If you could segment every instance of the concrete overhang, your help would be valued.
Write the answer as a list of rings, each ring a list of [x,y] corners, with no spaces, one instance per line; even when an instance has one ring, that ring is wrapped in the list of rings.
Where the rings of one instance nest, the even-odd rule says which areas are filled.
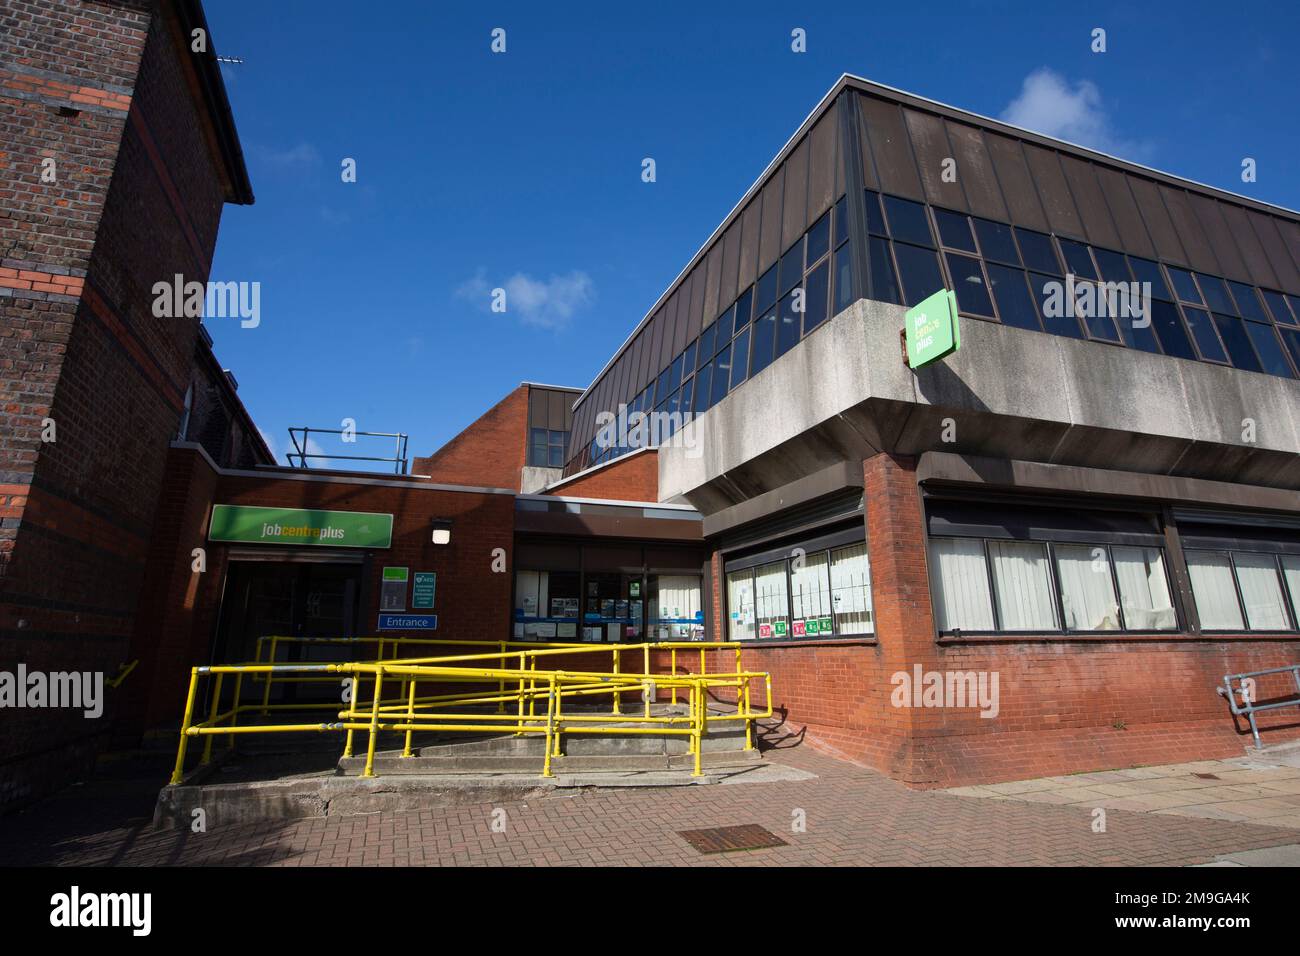
[[[903,364],[899,339],[905,308],[860,299],[690,425],[658,454],[660,500],[682,497],[706,516],[776,489],[836,464],[861,460],[881,451],[910,456],[932,451],[1204,479],[1300,490],[1300,382],[963,318],[961,349],[916,373]]]

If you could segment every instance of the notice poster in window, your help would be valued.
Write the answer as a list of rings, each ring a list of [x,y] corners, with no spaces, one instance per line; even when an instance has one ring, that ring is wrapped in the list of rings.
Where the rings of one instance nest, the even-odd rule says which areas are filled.
[[[601,627],[583,626],[583,641],[588,642],[600,642],[602,633]]]
[[[574,622],[561,622],[557,624],[557,636],[560,638],[575,638],[577,633],[577,624]]]
[[[778,637],[785,637],[787,634],[787,625],[785,621],[776,621],[774,627],[774,634]]]
[[[556,636],[557,624],[549,622],[540,622],[535,625],[535,632],[536,636],[543,639],[552,638]]]
[[[615,612],[614,616],[621,619],[629,617],[628,616],[629,603],[625,600],[617,600],[615,606]]]
[[[622,625],[618,623],[609,623],[606,627],[606,634],[608,642],[619,642],[621,637],[621,631]]]
[[[526,625],[518,622],[514,624],[514,639],[523,639],[525,636],[525,629]]]
[[[614,599],[603,599],[600,604],[600,616],[604,618],[609,618],[614,617],[615,603]]]
[[[822,634],[830,634],[833,629],[832,618],[828,617],[819,618],[819,632]]]
[[[819,619],[810,619],[805,622],[805,629],[806,635],[812,636],[818,634],[820,630],[820,623]],[[796,622],[795,636],[801,636],[798,631],[798,626]]]
[[[576,619],[579,615],[579,600],[576,598],[569,598],[564,600],[564,617]]]
[[[806,626],[805,621],[794,621],[792,627],[792,633],[794,637],[803,637],[806,633]],[[815,626],[817,622],[813,621],[811,623]]]
[[[639,598],[641,595],[641,583],[638,581],[633,581],[629,583],[629,596],[632,598]]]
[[[759,625],[758,629],[760,638],[770,638],[772,635],[772,625],[764,623]]]

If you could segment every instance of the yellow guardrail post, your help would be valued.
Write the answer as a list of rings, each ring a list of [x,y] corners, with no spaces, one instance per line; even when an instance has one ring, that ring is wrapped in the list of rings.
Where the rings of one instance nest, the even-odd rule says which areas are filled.
[[[530,659],[530,670],[534,675],[529,681],[529,717],[536,716],[536,688],[537,686],[535,676],[537,660],[535,656]]]
[[[551,769],[552,749],[552,741],[555,723],[556,691],[555,679],[553,675],[549,678],[548,697],[548,715],[546,731],[544,763],[542,777],[554,777]]]
[[[265,687],[263,692],[262,707],[261,713],[263,716],[267,715],[272,683],[272,672],[267,672],[265,676]],[[272,636],[270,640],[270,655],[269,664],[274,665],[276,661],[278,636]]]
[[[412,749],[412,739],[415,709],[415,705],[417,681],[413,676],[409,680],[407,719],[408,727],[406,731],[404,749],[401,755],[405,759],[413,756]]]
[[[671,677],[675,678],[677,675],[677,647],[671,648]],[[671,701],[674,706],[677,702],[677,688],[674,681],[671,691]]]
[[[213,685],[211,706],[209,710],[208,726],[213,726],[220,712],[219,707],[224,673],[218,673]],[[208,735],[204,743],[204,748],[200,763],[204,766],[210,762],[213,742],[213,735]]]
[[[355,711],[360,684],[360,672],[352,672],[350,677],[352,681],[346,702],[348,712]],[[345,745],[343,757],[351,757],[354,752],[354,729],[349,727],[346,732]]]
[[[703,712],[705,695],[703,681],[698,680],[693,683],[693,692],[696,703],[693,709],[692,734],[694,745],[694,761],[693,776],[702,776],[701,762],[702,756],[702,748]]]
[[[619,684],[615,680],[614,687],[614,694],[613,713],[617,715],[622,713],[621,708],[621,692]],[[613,674],[617,676],[620,672],[620,648],[616,645],[613,649]]]
[[[741,678],[744,682],[743,694],[744,700],[745,725],[746,735],[745,750],[754,750],[753,731],[752,703],[751,698],[751,681],[747,678]]]
[[[191,724],[199,674],[198,668],[192,668],[191,675],[182,722],[176,762],[170,782],[173,785],[181,784],[183,777],[183,769],[188,739],[188,731]]]
[[[242,693],[243,674],[241,671],[236,677],[232,706],[230,725],[233,729],[237,724],[240,709],[240,704]],[[228,750],[234,750],[236,736],[233,732],[227,735],[227,746]]]
[[[519,669],[520,677],[518,684],[518,721],[517,726],[522,726],[523,722],[525,706],[525,682],[524,675],[526,667],[526,652],[520,651],[519,656],[518,671]],[[518,731],[514,736],[522,736],[522,731]]]
[[[374,675],[375,684],[370,723],[366,762],[362,777],[374,777],[373,766],[378,733],[379,710],[381,699],[381,690],[383,679],[383,671],[381,666],[376,668]]]
[[[554,678],[552,678],[552,691],[556,697],[554,707],[554,748],[553,757],[561,757],[561,727],[562,711],[563,689],[562,684],[559,688],[558,693],[556,693],[556,687]]]
[[[498,693],[501,699],[498,703],[498,714],[505,714],[505,680],[503,677],[498,683]],[[499,643],[500,656],[498,660],[498,664],[503,670],[506,662],[506,655],[507,651],[506,642],[503,641]]]

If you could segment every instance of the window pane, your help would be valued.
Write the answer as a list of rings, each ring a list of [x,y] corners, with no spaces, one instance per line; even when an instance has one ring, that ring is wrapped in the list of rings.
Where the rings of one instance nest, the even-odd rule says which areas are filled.
[[[1152,325],[1159,339],[1165,354],[1185,359],[1195,359],[1196,355],[1193,349],[1176,306],[1168,301],[1151,300]]]
[[[563,467],[564,461],[564,448],[561,446],[551,446],[549,452],[549,461],[550,467],[555,468]]]
[[[687,641],[703,640],[704,634],[701,578],[697,575],[653,575],[648,575],[648,596],[647,605],[649,629],[647,636],[652,640]],[[619,598],[626,596],[626,582]],[[616,614],[622,601],[616,600]],[[640,603],[630,599],[631,607]]]
[[[1158,263],[1148,260],[1133,256],[1128,257],[1130,267],[1136,280],[1150,284],[1151,294],[1154,298],[1165,300],[1173,300]]]
[[[697,350],[701,340],[697,340],[688,345],[683,354],[683,375],[689,375],[694,371],[697,365]],[[706,361],[708,356],[704,356]]]
[[[1190,272],[1166,265],[1175,291],[1179,299],[1197,305],[1202,305],[1203,301]]]
[[[1034,273],[1030,275],[1030,287],[1039,308],[1045,330],[1053,334],[1077,338],[1084,338],[1080,324],[1074,316],[1065,314],[1066,308],[1065,283],[1061,278]]]
[[[829,269],[830,261],[824,261],[808,274],[805,284],[803,331],[805,335],[827,319]]]
[[[984,258],[1016,266],[1020,265],[1020,258],[1009,226],[988,220],[975,219],[974,224],[981,251]]]
[[[897,243],[894,247],[903,288],[905,304],[915,305],[934,293],[944,288],[944,284],[935,252],[915,246]]]
[[[736,320],[736,325],[738,328],[748,324],[752,316],[753,296],[753,287],[749,287],[740,297],[737,301],[735,310]]]
[[[885,236],[886,232],[879,194],[868,189],[865,193],[866,216],[869,235]]]
[[[1244,327],[1244,320],[1231,316],[1216,314],[1214,320],[1234,365],[1240,369],[1259,372],[1264,369],[1255,354],[1249,338]]]
[[[1268,306],[1270,312],[1275,322],[1288,325],[1295,324],[1295,320],[1290,311],[1282,294],[1265,290],[1262,294]]]
[[[715,324],[717,331],[715,338],[715,349],[729,341],[734,333],[734,307],[726,310],[718,319]]]
[[[693,390],[699,377],[691,377],[682,387],[680,391],[679,408],[684,413],[691,411],[693,407]]]
[[[710,406],[714,405],[726,395],[728,390],[731,371],[730,367],[731,361],[731,347],[729,343],[718,354],[715,361],[711,393]]]
[[[713,370],[713,363],[709,362],[697,374],[695,381],[696,389],[694,399],[694,412],[698,415],[708,410],[711,397],[711,386]]]
[[[759,373],[769,365],[773,358],[773,350],[775,341],[776,313],[775,309],[771,309],[760,318],[754,326],[750,373],[751,377]]]
[[[1091,338],[1114,342],[1120,341],[1112,316],[1110,305],[1105,299],[1104,293],[1096,283],[1080,281],[1075,284],[1076,312],[1083,317]]]
[[[1200,551],[1186,551],[1186,557],[1190,581],[1202,629],[1209,630],[1240,630],[1244,626],[1233,580],[1232,568],[1227,553]]]
[[[1208,314],[1203,310],[1190,307],[1183,307],[1185,318],[1202,357],[1213,361],[1226,362],[1227,357],[1218,339]]]
[[[1041,331],[1038,315],[1028,291],[1025,275],[1022,271],[989,262],[987,266],[1000,317],[1004,324],[1021,328]]]
[[[942,245],[951,248],[972,253],[977,252],[967,216],[946,210],[937,208],[933,210]]]
[[[801,237],[782,257],[780,261],[780,276],[779,291],[784,294],[798,284],[802,279],[804,271],[803,248],[803,240]]]
[[[876,301],[900,304],[901,300],[888,241],[877,237],[872,237],[870,241],[870,269],[872,280],[871,298]],[[848,266],[846,261],[843,268],[847,271]],[[837,275],[837,300],[839,279]]]
[[[807,236],[807,264],[815,264],[829,250],[830,238],[830,213],[828,212],[821,217],[809,230]]]
[[[1270,325],[1247,321],[1244,324],[1265,371],[1271,374],[1286,377],[1294,377],[1279,343],[1275,329]]]
[[[777,301],[777,268],[774,264],[768,271],[761,276],[756,285],[755,302],[755,315],[760,315]]]
[[[1197,279],[1205,300],[1211,311],[1229,314],[1236,314],[1236,306],[1229,297],[1226,287],[1221,279],[1198,274]]]
[[[795,295],[793,291],[783,297],[779,306],[779,320],[777,326],[776,358],[783,355],[798,342],[801,335],[802,315],[795,310]]]
[[[756,618],[759,638],[788,638],[788,604],[786,562],[781,561],[755,568],[754,576]]]
[[[931,538],[929,543],[931,586],[938,629],[942,632],[958,629],[970,631],[993,631],[994,623],[983,544],[980,539],[948,538]]]
[[[1161,353],[1154,329],[1154,318],[1140,314],[1143,304],[1140,299],[1131,298],[1121,290],[1116,292],[1113,299],[1105,299],[1106,308],[1116,323],[1126,345],[1156,354]],[[1103,292],[1107,292],[1107,282],[1101,285]],[[1153,299],[1150,305],[1155,306]]]
[[[792,637],[804,637],[810,629],[814,634],[819,633],[821,620],[832,615],[832,604],[828,571],[828,555],[824,552],[806,555],[801,562],[792,562],[790,577],[791,601],[793,612]],[[811,629],[806,626],[809,618],[816,622]]]
[[[747,326],[736,338],[734,342],[730,387],[733,389],[746,380],[748,372],[750,330]]]
[[[831,552],[831,595],[834,617],[835,633],[842,635],[874,634],[870,572],[866,547],[863,543]],[[1296,574],[1300,580],[1300,566]]]
[[[1058,239],[1069,271],[1078,276],[1091,279],[1098,278],[1089,253],[1088,247],[1080,243],[1065,239]]]
[[[1131,278],[1125,258],[1122,254],[1094,247],[1092,250],[1102,277],[1107,282],[1130,282]]]
[[[1290,597],[1293,610],[1300,614],[1300,556],[1282,555],[1280,559],[1284,578],[1286,582]]]
[[[1283,598],[1274,555],[1269,554],[1247,553],[1235,553],[1233,557],[1242,599],[1245,606],[1247,625],[1251,630],[1287,630],[1290,625]]]
[[[1106,549],[1094,546],[1066,545],[1054,545],[1057,571],[1060,582],[1062,606],[1066,629],[1078,631],[1116,630],[1120,628],[1119,608],[1115,596],[1109,561]]]
[[[976,259],[951,253],[945,253],[958,302],[959,310],[966,313],[993,317],[992,307],[980,262]]]
[[[716,329],[716,325],[710,325],[701,335],[699,339],[698,360],[698,365],[702,366],[708,362],[712,358],[715,351],[714,344]]]
[[[1122,602],[1125,625],[1128,630],[1174,630],[1177,626],[1176,612],[1173,607],[1161,550],[1156,548],[1122,547],[1116,546],[1111,549]]]
[[[891,196],[885,196],[883,200],[891,234],[894,239],[913,242],[932,247],[934,242],[925,208],[923,204]]]
[[[749,569],[743,571],[728,573],[727,579],[728,625],[728,641],[751,640],[756,637],[754,595],[752,573]]]
[[[1035,542],[990,541],[987,546],[993,570],[1001,631],[1037,631],[1058,630],[1057,615],[1045,545]]]
[[[833,314],[839,314],[853,302],[850,257],[852,249],[852,244],[846,244],[836,251],[834,258],[835,266],[834,299]],[[874,250],[876,242],[882,241],[872,239],[872,249]]]
[[[1058,261],[1049,236],[1028,230],[1016,228],[1015,232],[1025,265],[1028,269],[1055,275],[1062,275]]]
[[[837,202],[834,208],[834,245],[837,247],[849,239],[847,216],[847,196],[842,196]]]

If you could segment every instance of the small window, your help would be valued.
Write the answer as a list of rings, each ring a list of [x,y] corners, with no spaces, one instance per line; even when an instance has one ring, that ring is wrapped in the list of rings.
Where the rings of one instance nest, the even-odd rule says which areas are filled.
[[[1206,304],[1212,312],[1228,314],[1236,314],[1236,307],[1230,297],[1223,281],[1217,278],[1203,275],[1197,275],[1198,283]]]
[[[738,329],[748,324],[752,317],[753,295],[753,288],[749,287],[737,300],[735,311],[735,322]]]
[[[1282,336],[1283,340],[1287,346],[1297,369],[1300,369],[1300,331],[1282,328],[1278,330]]]
[[[760,315],[775,304],[778,296],[777,287],[777,267],[774,265],[758,279],[756,286],[755,303],[755,315]]]
[[[1054,549],[1061,592],[1062,609],[1066,629],[1073,631],[1106,631],[1121,629],[1121,623],[1107,549],[1099,546],[1055,545]]]
[[[1269,320],[1265,312],[1255,289],[1242,283],[1230,281],[1228,284],[1239,315],[1245,318],[1265,322]]]
[[[755,606],[759,638],[785,638],[789,636],[788,599],[786,562],[780,561],[758,567],[754,572]]]
[[[693,377],[684,384],[680,390],[678,406],[681,411],[685,413],[691,410],[693,406],[693,392],[697,379]]]
[[[1194,360],[1196,355],[1176,306],[1172,302],[1153,300],[1151,304],[1152,320],[1152,327],[1155,331],[1165,354],[1185,359]]]
[[[884,196],[884,204],[892,237],[896,239],[933,247],[934,241],[925,206],[919,203],[891,196]]]
[[[1248,321],[1244,325],[1264,370],[1269,374],[1291,378],[1293,374],[1284,352],[1277,337],[1277,331],[1270,325]]]
[[[809,273],[805,285],[803,331],[805,335],[826,320],[828,304],[829,262],[824,261]]]
[[[1284,297],[1288,305],[1295,320],[1294,324],[1300,324],[1300,296],[1292,294],[1286,294]]]
[[[837,248],[849,239],[849,232],[847,216],[847,196],[838,199],[834,209],[834,246]]]
[[[1232,316],[1216,314],[1214,320],[1224,344],[1231,358],[1233,365],[1239,369],[1257,372],[1262,372],[1263,368],[1254,352],[1243,320]]]
[[[866,216],[869,234],[882,237],[887,235],[884,223],[880,197],[878,193],[868,189],[865,193]],[[842,235],[841,239],[846,238]]]
[[[941,242],[944,247],[971,253],[976,253],[976,248],[967,216],[961,214],[937,208],[933,210]]]
[[[1016,266],[1021,265],[1020,257],[1009,226],[989,220],[975,219],[974,225],[981,252],[985,259]]]
[[[990,541],[988,545],[989,561],[992,569],[1001,631],[1050,631],[1059,629],[1046,546],[1039,542]]]
[[[853,287],[851,273],[851,258],[852,248],[851,244],[846,244],[836,251],[834,256],[835,270],[833,314],[838,314],[848,307],[853,301]],[[877,242],[884,242],[873,238],[870,247],[874,252]]]
[[[714,341],[717,329],[715,325],[710,325],[701,335],[699,341],[699,359],[698,364],[702,366],[711,360],[716,350],[714,347]]]
[[[686,375],[693,373],[697,365],[697,352],[701,340],[697,340],[688,345],[683,354],[683,370]]]
[[[1209,316],[1204,310],[1185,306],[1183,310],[1187,325],[1191,332],[1202,358],[1211,361],[1226,363],[1227,357],[1219,340]]]
[[[1237,552],[1232,555],[1241,597],[1245,608],[1247,625],[1250,630],[1285,630],[1291,627],[1284,601],[1275,557],[1270,554]]]
[[[1029,294],[1025,275],[1022,271],[993,263],[989,263],[987,267],[1000,318],[1004,324],[1030,330],[1041,331],[1041,327],[1033,301]]]
[[[703,414],[710,406],[712,380],[714,365],[711,361],[700,369],[695,378],[695,387],[693,409],[696,415]]]
[[[714,324],[717,330],[715,348],[720,348],[722,344],[726,343],[732,338],[734,331],[734,315],[735,311],[734,306],[725,311]]]
[[[1065,284],[1062,278],[1034,273],[1030,275],[1030,288],[1035,297],[1043,322],[1044,329],[1052,334],[1075,338],[1085,338],[1082,329],[1074,314],[1067,314],[1067,302]]]
[[[1166,265],[1175,291],[1180,300],[1197,305],[1202,305],[1203,301],[1190,272]]]
[[[1294,325],[1296,321],[1286,303],[1285,297],[1280,293],[1262,289],[1261,294],[1265,301],[1273,319],[1276,323],[1286,325]]]
[[[1283,576],[1287,586],[1293,610],[1300,614],[1300,556],[1288,555],[1279,556]]]
[[[806,623],[809,619],[817,622],[832,615],[832,603],[827,552],[806,554],[801,562],[792,562],[790,569],[790,587],[794,637],[807,636]]]
[[[748,569],[727,574],[728,632],[728,639],[733,641],[752,640],[757,636],[753,573]]]
[[[767,367],[773,359],[773,353],[777,320],[777,311],[773,308],[766,312],[755,324],[751,350],[750,377],[756,375]]]
[[[1125,625],[1127,629],[1141,631],[1172,630],[1177,629],[1177,619],[1165,570],[1162,552],[1156,548],[1114,546],[1111,550],[1118,582]]]
[[[934,537],[929,542],[932,591],[938,628],[942,633],[957,630],[981,632],[995,630],[983,542],[977,539]]]
[[[1097,276],[1088,247],[1081,243],[1066,239],[1058,239],[1069,272],[1077,276],[1096,280]]]
[[[865,543],[831,551],[830,558],[831,598],[834,621],[834,633],[843,636],[874,634],[870,569]],[[1300,569],[1296,575],[1300,579]]]
[[[785,293],[797,285],[802,279],[804,271],[804,261],[803,257],[804,245],[802,237],[782,257],[779,264],[780,276],[779,288],[781,293]]]
[[[711,391],[710,406],[717,404],[728,392],[731,369],[731,345],[727,344],[717,355],[714,364],[714,370]]]
[[[1207,630],[1240,630],[1243,626],[1243,619],[1234,584],[1232,566],[1227,553],[1188,550],[1186,556],[1189,577],[1202,629]]]
[[[994,314],[980,260],[945,252],[960,311],[964,313],[992,317]]]
[[[1015,233],[1025,265],[1029,270],[1055,275],[1063,275],[1051,241],[1050,236],[1029,230],[1016,228]]]
[[[1125,257],[1119,253],[1094,247],[1092,251],[1102,278],[1108,282],[1132,282]]]
[[[779,304],[778,315],[775,357],[780,357],[790,350],[800,339],[802,324],[802,314],[796,310],[795,292],[791,291],[784,296]]]
[[[730,388],[733,389],[746,380],[748,373],[748,368],[750,333],[750,328],[746,327],[735,338],[732,353],[733,357],[730,382]]]
[[[896,277],[889,244],[886,239],[871,236],[869,245],[870,271],[872,282],[871,299],[894,304],[901,304],[901,298]],[[843,265],[843,281],[847,290],[849,283],[847,258]],[[837,300],[838,298],[838,285],[841,280],[837,277]],[[837,311],[841,309],[837,303]]]
[[[808,231],[806,256],[808,265],[815,265],[830,249],[830,213],[828,212],[821,217]]]
[[[915,305],[945,287],[935,251],[897,242],[894,246],[905,299],[904,304]]]
[[[1172,301],[1173,297],[1170,293],[1159,264],[1153,261],[1129,255],[1128,260],[1135,279],[1139,282],[1149,284],[1152,297],[1167,301]]]

